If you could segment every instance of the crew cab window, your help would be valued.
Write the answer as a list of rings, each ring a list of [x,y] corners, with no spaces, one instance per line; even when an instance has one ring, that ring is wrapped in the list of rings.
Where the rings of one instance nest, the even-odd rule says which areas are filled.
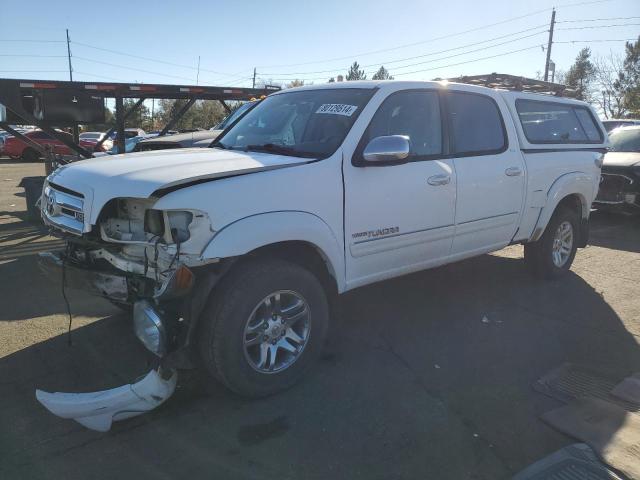
[[[446,95],[448,106],[455,155],[483,155],[502,152],[507,148],[507,138],[502,117],[494,100],[487,96],[462,92],[450,92]]]
[[[552,143],[556,144],[567,143],[600,143],[602,139],[602,134],[591,113],[586,107],[561,103],[518,99],[515,105],[527,140],[531,143]]]
[[[408,136],[410,141],[410,152],[408,160],[412,161],[419,160],[442,154],[442,131],[439,100],[437,92],[429,91],[401,91],[391,95],[384,101],[375,114],[360,144],[363,149],[371,139],[379,136],[400,135]]]

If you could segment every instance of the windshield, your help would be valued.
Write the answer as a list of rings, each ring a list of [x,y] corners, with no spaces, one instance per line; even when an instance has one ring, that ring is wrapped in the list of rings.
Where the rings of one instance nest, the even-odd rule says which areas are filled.
[[[613,152],[640,152],[640,129],[636,128],[626,130],[618,130],[611,133],[609,137],[611,145],[609,150]]]
[[[220,123],[214,127],[209,130],[223,130],[232,123],[249,109],[256,105],[256,102],[247,102],[236,109],[230,114]]]
[[[325,158],[333,154],[342,142],[363,108],[374,93],[372,89],[341,88],[295,91],[269,96],[243,117],[221,138],[213,145],[216,147],[249,151],[261,151],[285,155],[315,158]]]

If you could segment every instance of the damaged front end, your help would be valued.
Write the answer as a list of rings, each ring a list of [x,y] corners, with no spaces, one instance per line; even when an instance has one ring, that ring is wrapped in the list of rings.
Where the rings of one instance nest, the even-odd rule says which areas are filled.
[[[89,428],[108,430],[112,420],[118,420],[150,410],[170,396],[175,386],[177,367],[189,362],[189,339],[193,329],[193,296],[197,294],[197,282],[210,270],[201,268],[217,261],[202,259],[201,254],[214,233],[208,216],[202,212],[189,210],[157,210],[152,207],[157,199],[120,198],[109,201],[102,209],[95,225],[86,225],[85,199],[81,194],[46,182],[41,203],[43,219],[55,235],[65,237],[67,245],[64,251],[40,254],[40,268],[56,282],[65,281],[63,286],[103,297],[133,313],[133,330],[144,346],[156,356],[157,371],[153,369],[142,382],[102,392],[71,394],[37,392],[37,398],[48,410],[65,418],[73,418]],[[137,391],[142,388],[148,397],[141,396]]]

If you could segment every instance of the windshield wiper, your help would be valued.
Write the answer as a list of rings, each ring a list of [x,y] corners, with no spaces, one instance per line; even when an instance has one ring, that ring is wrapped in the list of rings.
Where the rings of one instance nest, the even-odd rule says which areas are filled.
[[[209,148],[219,148],[225,150],[229,148],[220,142],[216,140],[214,140],[209,146]]]
[[[287,156],[291,156],[307,158],[314,158],[318,156],[318,155],[311,152],[300,151],[288,146],[271,143],[265,143],[267,144],[255,145],[249,145],[245,147],[245,151],[253,151],[270,153],[283,155]]]

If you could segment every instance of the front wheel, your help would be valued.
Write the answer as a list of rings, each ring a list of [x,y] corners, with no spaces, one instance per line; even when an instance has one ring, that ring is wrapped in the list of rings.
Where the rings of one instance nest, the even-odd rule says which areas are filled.
[[[216,288],[216,292],[203,313],[199,341],[200,357],[206,369],[234,392],[250,397],[259,397],[272,394],[292,386],[318,357],[325,341],[329,318],[329,308],[326,294],[320,282],[311,272],[296,264],[277,259],[257,259],[240,264]]]
[[[570,268],[576,254],[578,241],[578,218],[575,212],[567,208],[559,208],[552,216],[543,235],[538,241],[526,244],[524,249],[525,261],[535,275],[546,278],[557,278],[567,273]]]

